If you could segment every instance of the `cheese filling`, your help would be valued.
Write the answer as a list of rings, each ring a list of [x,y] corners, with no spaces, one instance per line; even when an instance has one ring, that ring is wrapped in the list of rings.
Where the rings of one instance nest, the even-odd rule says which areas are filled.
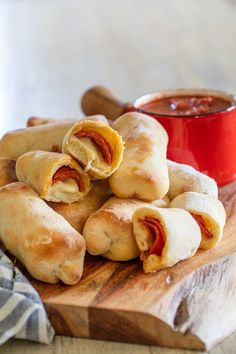
[[[102,135],[94,131],[86,131],[82,130],[75,134],[76,138],[80,139],[81,138],[89,138],[94,145],[95,145],[96,149],[100,152],[105,163],[111,166],[113,158],[113,151],[110,144],[109,143]]]
[[[76,170],[67,166],[61,166],[55,173],[52,178],[52,182],[51,186],[47,189],[47,196],[48,200],[56,202],[61,202],[70,203],[78,200],[78,194],[84,191],[85,188],[83,179],[80,173]]]
[[[74,201],[78,200],[78,196],[79,190],[77,183],[74,179],[68,178],[68,179],[61,181],[59,181],[53,184],[48,188],[47,195],[50,201],[58,202],[61,201],[66,203],[70,203]]]

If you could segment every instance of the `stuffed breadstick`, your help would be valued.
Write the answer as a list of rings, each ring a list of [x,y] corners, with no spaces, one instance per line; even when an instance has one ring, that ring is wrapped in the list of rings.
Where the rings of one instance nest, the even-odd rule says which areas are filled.
[[[61,152],[62,148],[62,144],[64,137],[70,128],[74,125],[75,121],[66,121],[62,122],[59,122],[42,125],[28,128],[11,131],[5,134],[0,141],[0,157],[7,157],[16,160],[20,156],[27,152],[35,150],[41,150],[55,152]],[[96,120],[104,119],[104,117],[97,115],[89,118]]]
[[[211,248],[217,245],[221,240],[226,219],[226,215],[225,210],[221,202],[216,198],[208,195],[195,192],[187,192],[178,196],[170,202],[170,208],[181,208],[186,210],[190,213],[198,224],[201,230],[202,239],[200,246],[201,249],[206,249]]]
[[[0,158],[0,187],[10,183],[18,181],[15,173],[15,166],[16,162],[14,160],[7,158],[2,158],[4,157]]]
[[[69,131],[66,135],[63,142],[63,152],[73,156],[83,167],[85,172],[89,173],[89,175],[95,179],[103,179],[108,177],[118,169],[123,157],[123,142],[121,136],[106,123],[102,122],[97,122],[89,120],[82,120],[84,121],[77,122]]]
[[[180,261],[193,256],[198,249],[201,239],[201,235],[200,230],[197,224],[187,211],[179,209],[163,209],[150,206],[138,208],[132,217],[133,225],[133,230],[138,247],[141,253],[140,259],[143,261],[143,268],[145,273],[150,273],[173,265]]]
[[[111,195],[111,192],[107,180],[102,180],[100,181],[93,181],[92,186],[90,192],[86,195],[84,199],[80,200],[80,201],[69,204],[62,203],[48,202],[48,205],[52,208],[58,213],[62,215],[78,232],[82,233],[84,225],[90,215],[99,209]]]
[[[20,156],[27,152],[38,149],[48,151],[60,152],[62,147],[62,142],[65,135],[70,128],[74,124],[71,122],[64,122],[60,123],[53,123],[36,127],[33,127],[11,131],[5,134],[0,141],[0,157],[7,157],[16,160]]]
[[[169,173],[170,185],[168,194],[170,199],[174,199],[178,195],[190,191],[206,194],[213,196],[217,198],[218,196],[218,188],[215,180],[191,167],[191,166],[174,162],[169,160],[167,160],[168,169]]]
[[[17,182],[0,188],[0,239],[11,254],[15,256],[27,269],[30,274],[35,278],[42,281],[50,283],[55,283],[60,280],[67,284],[74,284],[78,282],[82,276],[85,250],[85,243],[83,237],[60,215],[55,212],[29,187],[23,183]]]
[[[113,127],[123,137],[125,144],[124,158],[119,168],[110,178],[110,185],[113,193],[117,196],[123,198],[136,198],[147,201],[150,201],[162,198],[168,192],[169,184],[169,180],[166,159],[166,152],[168,140],[167,134],[163,127],[154,119],[149,116],[139,113],[126,113],[120,117],[114,122]]]
[[[16,173],[18,180],[29,185],[33,189],[40,195],[40,197],[48,201],[71,203],[82,199],[89,191],[91,186],[89,177],[82,169],[79,164],[68,155],[64,154],[35,150],[27,153],[18,158],[16,165]]]
[[[140,254],[134,238],[131,218],[136,209],[147,204],[148,203],[133,199],[123,199],[115,197],[112,197],[97,211],[89,217],[84,227],[83,235],[85,239],[87,251],[93,255],[100,255],[111,260],[118,261],[124,261],[134,259]],[[164,207],[168,205],[168,199],[157,201],[155,201],[155,205],[159,205]]]

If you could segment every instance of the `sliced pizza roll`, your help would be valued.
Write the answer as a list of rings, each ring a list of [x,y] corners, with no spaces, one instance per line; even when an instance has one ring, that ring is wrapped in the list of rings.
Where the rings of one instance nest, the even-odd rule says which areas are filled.
[[[52,202],[48,202],[48,205],[55,211],[63,216],[78,232],[82,233],[85,223],[90,215],[99,209],[111,195],[111,191],[108,184],[108,180],[102,180],[98,181],[93,181],[91,189],[89,193],[80,201],[69,204]]]
[[[75,124],[66,135],[63,142],[63,152],[69,154],[78,161],[83,167],[85,172],[95,179],[103,179],[108,177],[118,169],[123,157],[123,142],[121,136],[105,122],[97,122],[89,120],[84,120]]]
[[[1,159],[0,157],[0,187],[1,187],[7,184],[18,181],[15,173],[15,166],[16,162],[14,160],[7,158],[2,157]]]
[[[151,201],[162,198],[168,192],[169,186],[169,181],[167,164],[166,159],[166,153],[168,138],[166,131],[156,120],[149,116],[139,113],[125,113],[114,122],[113,127],[123,137],[125,144],[124,158],[119,168],[110,178],[110,185],[113,193],[117,196],[123,198],[135,198],[147,201]]]
[[[206,194],[213,196],[217,198],[218,196],[218,189],[217,184],[215,180],[191,167],[191,166],[174,162],[169,160],[167,160],[168,169],[169,173],[170,185],[168,194],[171,200],[180,194],[190,191]]]
[[[180,261],[193,256],[196,252],[199,246],[201,239],[201,235],[199,227],[189,213],[184,210],[178,209],[165,209],[149,206],[144,206],[136,210],[132,218],[133,226],[133,230],[138,247],[141,253],[140,259],[143,261],[143,269],[145,273],[151,273],[173,265]]]
[[[195,192],[187,192],[178,196],[170,202],[170,208],[179,208],[187,210],[193,217],[198,224],[201,230],[202,239],[200,246],[201,249],[208,249],[213,247],[217,245],[220,241],[222,237],[223,232],[223,228],[225,224],[226,220],[226,213],[222,203],[216,198],[208,195]]]
[[[18,180],[27,184],[38,193],[40,197],[48,201],[71,203],[83,199],[88,193],[91,187],[89,177],[83,170],[77,162],[68,155],[64,154],[35,150],[22,155],[17,161],[16,166],[16,173]]]
[[[27,269],[30,274],[35,278],[42,281],[50,283],[55,283],[60,280],[66,284],[76,284],[82,277],[85,251],[85,242],[82,236],[60,215],[55,212],[28,186],[20,182],[16,182],[0,188],[0,239],[10,253],[16,257]]]
[[[86,247],[88,252],[93,255],[100,255],[111,260],[118,261],[126,261],[138,257],[139,252],[133,233],[132,220],[132,216],[136,209],[148,204],[147,203],[133,199],[123,199],[115,197],[112,197],[97,211],[89,217],[84,227],[83,233],[86,243]],[[169,202],[160,200],[161,201],[155,201],[155,205],[166,206]]]

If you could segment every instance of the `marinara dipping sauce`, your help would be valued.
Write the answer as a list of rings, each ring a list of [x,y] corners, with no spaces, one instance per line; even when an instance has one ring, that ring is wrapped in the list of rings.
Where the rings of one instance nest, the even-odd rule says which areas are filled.
[[[181,163],[185,163],[191,165],[197,169],[215,179],[219,185],[226,184],[236,179],[236,97],[219,91],[209,90],[180,89],[178,90],[169,90],[143,96],[137,99],[130,110],[136,111],[150,115],[159,121],[165,128],[169,136],[169,141],[167,154],[168,158]]]
[[[151,113],[162,115],[174,115],[181,116],[185,115],[188,116],[193,115],[197,115],[209,113],[213,113],[225,110],[232,106],[232,103],[226,100],[219,97],[209,96],[176,96],[174,97],[167,97],[149,102],[141,106],[140,108]]]

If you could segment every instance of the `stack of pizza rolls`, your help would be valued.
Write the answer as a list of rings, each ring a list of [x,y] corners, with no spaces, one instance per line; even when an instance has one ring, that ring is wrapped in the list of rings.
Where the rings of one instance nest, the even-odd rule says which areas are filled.
[[[0,238],[9,252],[22,262],[33,277],[45,282],[54,283],[60,280],[67,284],[75,284],[82,276],[85,253],[86,249],[93,256],[102,256],[113,261],[128,261],[139,257],[143,263],[144,273],[150,273],[171,266],[182,260],[192,257],[199,248],[206,249],[216,246],[221,240],[226,217],[224,208],[218,198],[218,188],[214,180],[189,166],[169,161],[166,156],[168,140],[167,132],[155,119],[143,114],[131,112],[121,116],[111,125],[103,115],[92,116],[77,120],[69,119],[61,121],[32,117],[27,122],[28,128],[6,133],[0,141]]]
[[[0,239],[10,253],[22,262],[32,276],[39,280],[54,283],[60,280],[67,284],[75,284],[82,277],[86,245],[82,235],[83,227],[88,217],[99,208],[112,195],[105,173],[99,176],[100,181],[93,181],[94,177],[85,170],[85,166],[82,164],[84,153],[77,154],[77,159],[70,155],[63,152],[63,140],[72,127],[76,127],[80,121],[71,120],[60,122],[39,121],[35,118],[34,126],[7,133],[3,137],[0,142],[0,203]],[[121,137],[114,129],[110,128],[104,116],[90,116],[86,121],[92,135],[99,129],[98,135],[102,140],[102,144],[89,137],[81,137],[81,141],[87,141],[97,153],[96,160],[103,160],[104,142],[112,145],[112,164],[108,164],[109,173],[118,168],[122,160],[124,145]]]

